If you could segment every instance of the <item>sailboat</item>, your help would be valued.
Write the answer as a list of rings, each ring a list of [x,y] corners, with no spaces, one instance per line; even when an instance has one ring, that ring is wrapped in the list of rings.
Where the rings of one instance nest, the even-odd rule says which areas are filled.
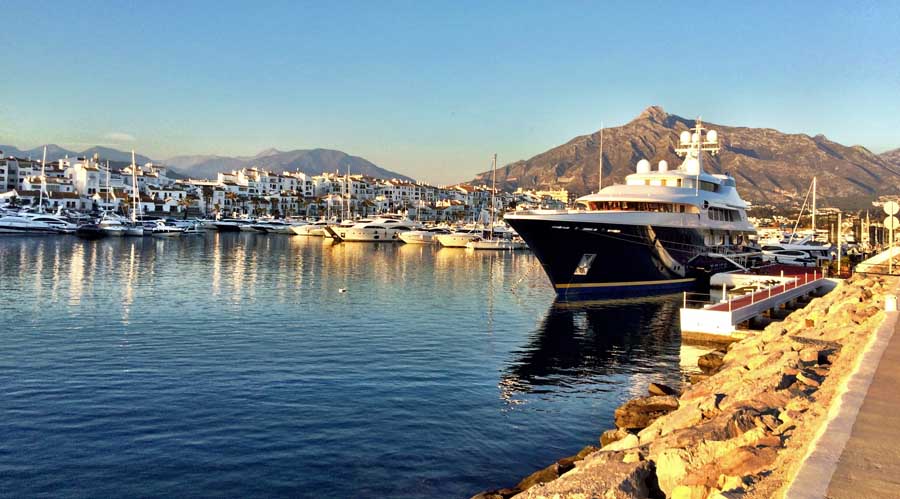
[[[510,238],[495,238],[494,215],[496,208],[496,166],[497,156],[495,152],[492,159],[492,189],[491,198],[490,221],[487,239],[482,237],[478,237],[470,241],[465,245],[467,249],[478,250],[503,250],[526,249],[527,245],[522,241],[516,241]]]
[[[110,199],[110,165],[107,160],[106,169],[106,208],[103,213],[100,220],[97,224],[100,230],[104,231],[108,236],[121,236],[125,235],[125,227],[120,218],[109,209]]]
[[[144,227],[138,221],[139,202],[136,175],[136,170],[135,151],[132,149],[132,161],[131,165],[132,181],[132,191],[131,193],[132,203],[131,224],[125,227],[125,235],[130,236],[144,236]]]

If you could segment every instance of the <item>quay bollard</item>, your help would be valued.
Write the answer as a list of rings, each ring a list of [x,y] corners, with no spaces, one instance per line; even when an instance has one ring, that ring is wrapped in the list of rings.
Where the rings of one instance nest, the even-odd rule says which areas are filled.
[[[894,295],[885,295],[885,312],[893,312],[897,311],[897,297]]]

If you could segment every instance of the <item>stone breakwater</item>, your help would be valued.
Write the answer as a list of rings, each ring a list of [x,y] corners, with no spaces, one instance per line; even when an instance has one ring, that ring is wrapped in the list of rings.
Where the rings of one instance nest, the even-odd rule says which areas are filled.
[[[576,455],[562,459],[522,480],[514,487],[483,492],[472,499],[602,498],[607,499],[643,498],[720,499],[781,497],[793,478],[819,428],[825,423],[826,415],[842,381],[850,375],[869,340],[884,319],[884,294],[896,293],[897,278],[855,276],[842,283],[829,294],[811,301],[809,305],[754,335],[703,356],[698,363],[703,370],[681,394],[663,385],[650,385],[648,396],[631,400],[615,411],[616,428],[602,433],[599,447],[589,445]]]

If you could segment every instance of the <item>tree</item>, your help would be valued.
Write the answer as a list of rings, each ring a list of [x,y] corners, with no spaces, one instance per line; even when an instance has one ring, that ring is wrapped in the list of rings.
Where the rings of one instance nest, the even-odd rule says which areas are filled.
[[[185,196],[179,199],[177,203],[182,209],[183,213],[183,219],[187,220],[188,208],[192,205],[193,201],[189,196],[185,195]]]
[[[236,202],[237,201],[239,197],[237,193],[230,191],[229,191],[225,193],[226,202],[227,201],[229,201],[225,204],[230,204],[232,209],[232,214],[235,210]]]
[[[214,190],[212,186],[207,185],[203,185],[201,188],[202,198],[204,202],[204,216],[208,215],[208,210],[206,207],[210,204],[206,200],[211,201],[213,196]]]

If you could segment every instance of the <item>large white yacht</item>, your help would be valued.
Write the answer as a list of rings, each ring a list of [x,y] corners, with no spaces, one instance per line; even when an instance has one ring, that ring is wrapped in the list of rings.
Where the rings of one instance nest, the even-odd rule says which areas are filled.
[[[398,240],[400,233],[421,228],[421,224],[405,218],[379,217],[371,220],[362,221],[349,227],[340,227],[336,230],[330,226],[325,229],[334,239],[349,242],[393,242]]]
[[[703,153],[717,154],[719,150],[718,133],[713,130],[706,130],[698,119],[695,128],[680,133],[680,144],[675,151],[685,159],[677,169],[670,170],[666,162],[661,160],[655,172],[646,158],[639,161],[635,173],[627,176],[625,185],[612,185],[576,200],[576,209],[556,211],[550,210],[523,211],[507,215],[506,220],[522,237],[538,258],[561,299],[577,299],[644,295],[678,291],[690,288],[713,272],[731,270],[752,254],[743,247],[755,231],[746,214],[747,203],[738,195],[733,177],[727,174],[709,174],[703,170]]]
[[[57,233],[57,230],[49,224],[43,221],[38,221],[28,217],[16,215],[8,215],[0,217],[0,234],[10,233],[17,234],[27,234],[44,235]]]
[[[56,230],[56,232],[67,234],[72,234],[76,231],[78,226],[62,217],[54,214],[44,213],[20,212],[19,216],[30,219],[35,222],[40,222],[48,224]]]

